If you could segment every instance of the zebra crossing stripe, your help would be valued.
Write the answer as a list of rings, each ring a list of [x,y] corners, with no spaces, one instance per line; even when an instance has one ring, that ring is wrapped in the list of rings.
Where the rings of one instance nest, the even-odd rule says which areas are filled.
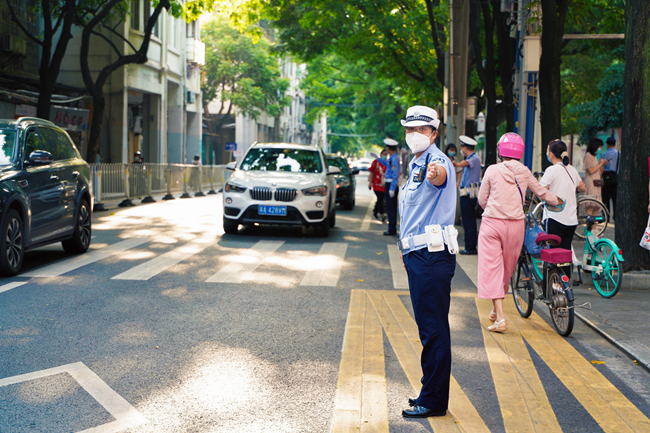
[[[60,261],[44,267],[20,275],[26,277],[52,277],[59,276],[79,268],[107,258],[113,255],[119,254],[123,252],[143,244],[150,242],[151,238],[131,238],[99,249],[87,252],[84,254]]]
[[[393,282],[393,287],[396,289],[408,289],[408,279],[406,271],[402,262],[401,253],[398,248],[396,244],[388,244],[388,252],[392,274]]]
[[[23,285],[28,283],[26,282],[13,282],[0,286],[0,293],[10,290]]]
[[[271,255],[284,244],[284,241],[259,241],[252,247],[248,249],[240,250],[237,255],[233,254],[229,256],[232,261],[222,269],[206,281],[209,283],[242,283],[243,281],[251,278],[251,274],[261,265],[263,261]]]
[[[300,284],[302,286],[322,286],[335,287],[339,280],[341,269],[343,265],[348,245],[347,243],[331,243],[325,242],[321,247],[318,256],[318,266],[314,269],[308,271]]]
[[[213,235],[203,235],[183,245],[135,267],[111,278],[117,280],[147,280],[194,255],[199,253],[215,243],[216,239]]]

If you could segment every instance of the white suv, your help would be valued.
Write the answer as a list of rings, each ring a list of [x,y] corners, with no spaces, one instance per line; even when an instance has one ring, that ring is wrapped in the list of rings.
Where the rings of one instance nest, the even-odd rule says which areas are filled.
[[[328,167],[325,156],[318,146],[281,143],[256,143],[250,148],[238,168],[233,161],[225,167],[234,172],[223,187],[224,220],[223,224],[225,233],[236,234],[240,224],[296,225],[314,227],[319,235],[328,237],[330,228],[335,225],[336,184],[333,175],[340,173],[339,167]]]

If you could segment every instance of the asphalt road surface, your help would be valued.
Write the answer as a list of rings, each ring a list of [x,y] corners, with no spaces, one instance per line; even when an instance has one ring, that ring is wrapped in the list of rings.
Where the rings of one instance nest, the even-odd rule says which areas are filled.
[[[0,432],[5,433],[28,432],[355,432],[479,432],[483,431],[650,432],[650,374],[578,321],[569,339],[556,335],[541,304],[529,319],[518,318],[510,296],[507,300],[508,332],[498,336],[485,331],[490,304],[476,298],[476,257],[459,256],[454,280],[450,321],[452,330],[453,360],[450,411],[446,417],[412,421],[400,417],[408,398],[417,395],[420,349],[405,278],[393,237],[382,236],[385,226],[371,218],[372,197],[361,174],[356,207],[351,211],[338,210],[336,226],[327,238],[317,238],[310,230],[250,227],[235,235],[223,235],[221,195],[158,203],[94,214],[92,250],[81,256],[67,255],[58,244],[28,252],[22,274],[0,281]]]

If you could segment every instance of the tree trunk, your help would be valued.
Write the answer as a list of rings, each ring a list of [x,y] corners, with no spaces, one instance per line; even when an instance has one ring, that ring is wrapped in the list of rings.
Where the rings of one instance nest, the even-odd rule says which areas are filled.
[[[86,161],[90,163],[94,163],[99,152],[99,148],[101,135],[103,114],[105,109],[105,98],[102,93],[93,95],[93,120],[91,124],[88,147],[87,152]],[[95,121],[96,118],[100,119],[99,121]]]
[[[542,145],[540,150],[543,169],[547,168],[549,164],[546,158],[546,145],[553,140],[561,137],[561,93],[560,70],[562,42],[567,13],[572,0],[541,0],[542,10],[542,28],[541,47],[542,51],[539,69],[539,87],[541,130]]]
[[[500,0],[492,0],[492,8],[495,17],[498,47],[497,49],[499,78],[503,92],[503,104],[506,116],[507,132],[514,132],[514,116],[515,110],[513,74],[516,61],[516,39],[510,37],[510,27],[506,24],[511,14],[500,12]]]
[[[470,9],[469,28],[470,42],[474,55],[474,61],[477,72],[484,89],[487,102],[487,109],[485,139],[486,150],[485,165],[488,166],[497,162],[496,159],[497,141],[496,78],[494,52],[494,23],[490,9],[489,3],[470,2]],[[480,31],[481,27],[480,22],[481,12],[483,16],[485,35],[485,66],[483,66],[483,61],[482,48],[480,44]]]
[[[618,179],[615,239],[623,254],[625,260],[622,264],[624,271],[650,269],[649,252],[638,245],[647,221],[648,186],[646,180],[648,178],[647,163],[650,152],[650,57],[650,5],[647,0],[626,0],[626,61],[624,79],[624,104],[620,170]]]

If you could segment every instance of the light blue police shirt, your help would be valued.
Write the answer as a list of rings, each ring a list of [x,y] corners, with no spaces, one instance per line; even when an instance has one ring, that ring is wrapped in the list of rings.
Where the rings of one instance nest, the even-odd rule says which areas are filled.
[[[388,166],[385,173],[385,182],[391,182],[390,190],[396,191],[398,184],[398,179],[400,172],[400,165],[399,158],[396,152],[388,158]]]
[[[437,224],[443,226],[454,225],[456,212],[457,193],[456,186],[456,174],[452,162],[438,149],[436,145],[432,143],[417,159],[414,157],[409,164],[410,172],[407,180],[400,193],[400,238],[405,238],[411,235],[415,236],[424,233],[426,225]],[[439,187],[431,184],[426,178],[421,182],[414,182],[413,177],[417,175],[421,167],[426,167],[427,154],[429,157],[429,163],[433,162],[445,168],[447,175],[446,181]],[[426,248],[426,244],[418,247],[403,250],[402,254]]]
[[[619,156],[619,152],[614,148],[611,148],[601,153],[601,159],[604,158],[609,161],[604,167],[604,171],[612,171],[612,172],[617,170],[617,164]]]
[[[480,182],[481,168],[480,158],[473,152],[465,159],[469,163],[469,167],[464,167],[463,173],[460,182],[459,187],[462,188],[467,187],[472,184]]]

